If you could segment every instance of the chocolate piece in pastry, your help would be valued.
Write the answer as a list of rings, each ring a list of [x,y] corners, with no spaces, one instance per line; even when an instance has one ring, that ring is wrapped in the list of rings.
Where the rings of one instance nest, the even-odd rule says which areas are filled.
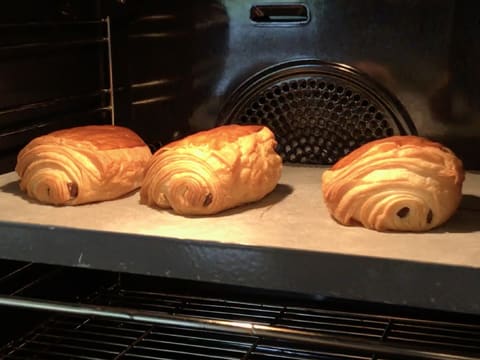
[[[142,202],[162,208],[173,208],[174,212],[184,215],[205,215],[218,213],[223,210],[259,200],[274,189],[281,175],[282,161],[280,157],[275,151],[276,141],[272,132],[267,127],[248,125],[227,125],[197,133],[163,147],[154,154],[147,168],[140,193]]]
[[[20,187],[28,196],[46,204],[63,205],[74,205],[114,199],[119,197],[140,187],[146,165],[151,156],[151,151],[141,138],[135,133],[127,128],[108,125],[92,125],[60,130],[34,139],[21,150],[17,158],[16,171],[20,177]]]
[[[462,163],[452,151],[438,143],[417,136],[395,136],[366,143],[340,160],[330,169],[324,172],[322,179],[322,190],[326,205],[332,216],[341,224],[348,225],[359,223],[367,228],[383,231],[387,230],[420,232],[434,228],[447,221],[456,210],[461,200],[464,175]]]

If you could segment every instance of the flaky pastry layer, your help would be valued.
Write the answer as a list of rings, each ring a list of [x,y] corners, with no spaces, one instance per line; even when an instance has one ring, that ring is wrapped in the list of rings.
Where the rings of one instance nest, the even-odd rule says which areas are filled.
[[[439,144],[418,136],[393,136],[365,144],[337,162],[332,168],[324,172],[322,179],[322,191],[326,205],[333,218],[345,225],[362,224],[364,227],[381,231],[425,231],[441,225],[451,217],[458,207],[462,196],[462,186],[465,174],[462,163],[451,150]]]
[[[282,161],[280,157],[275,151],[276,142],[273,134],[267,127],[248,125],[228,125],[197,133],[164,146],[155,153],[148,165],[140,193],[142,202],[162,208],[172,208],[176,213],[184,215],[209,215],[247,203],[259,200],[274,189],[281,175]]]
[[[30,197],[46,204],[61,205],[76,205],[100,201],[115,199],[140,187],[143,177],[146,164],[152,155],[148,147],[138,135],[129,129],[123,127],[107,125],[92,125],[61,130],[35,138],[20,151],[17,158],[16,171],[20,177],[20,188]]]

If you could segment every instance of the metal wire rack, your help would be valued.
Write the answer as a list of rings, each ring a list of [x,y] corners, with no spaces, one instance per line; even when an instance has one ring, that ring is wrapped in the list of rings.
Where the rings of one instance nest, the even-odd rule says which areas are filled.
[[[117,275],[93,271],[82,271],[79,276],[75,270],[43,265],[9,263],[0,269],[0,291],[5,299],[26,307],[31,302],[41,309],[43,304],[58,312],[23,336],[9,343],[0,350],[0,359],[77,359],[81,360],[134,359],[233,359],[254,360],[281,359],[292,360],[321,359],[325,360],[336,359],[474,359],[480,358],[480,325],[473,314],[469,322],[459,315],[458,321],[452,320],[451,315],[434,319],[427,314],[420,318],[359,311],[354,306],[336,311],[319,304],[305,306],[291,303],[280,298],[263,302],[247,299],[199,295],[194,291],[189,295],[153,290],[148,292],[142,287],[134,287],[131,282],[123,282]],[[59,293],[72,276],[88,284],[95,283],[99,287],[92,292],[92,286],[88,286],[69,297],[51,292],[52,287]],[[41,294],[41,288],[47,289],[47,294]],[[21,303],[26,295],[31,299]]]
[[[38,126],[38,118],[43,118],[47,115],[52,116],[69,112],[69,115],[97,112],[107,112],[113,114],[113,90],[111,79],[110,28],[110,21],[107,17],[93,20],[77,21],[64,21],[54,22],[42,21],[22,23],[0,24],[0,28],[9,33],[9,37],[0,41],[0,53],[1,57],[27,55],[33,53],[37,55],[42,52],[47,52],[69,49],[76,49],[87,46],[94,46],[99,49],[108,48],[107,67],[109,87],[99,86],[95,89],[84,90],[73,94],[74,85],[64,91],[52,90],[44,95],[40,95],[31,90],[27,95],[19,96],[14,90],[0,110],[0,126],[8,129],[20,124],[26,127],[34,125]],[[37,123],[29,124],[35,118]]]

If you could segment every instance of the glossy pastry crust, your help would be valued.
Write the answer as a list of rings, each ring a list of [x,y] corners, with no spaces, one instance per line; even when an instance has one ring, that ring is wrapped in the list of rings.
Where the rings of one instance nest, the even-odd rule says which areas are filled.
[[[107,125],[92,125],[61,130],[35,138],[21,150],[17,157],[16,171],[20,177],[20,188],[30,197],[42,203],[57,205],[75,205],[115,199],[140,187],[143,177],[146,164],[152,155],[149,148],[139,136],[131,130],[123,127]]]
[[[142,203],[163,208],[172,208],[176,213],[184,215],[209,215],[247,203],[259,200],[272,191],[277,184],[281,174],[282,164],[281,158],[275,151],[276,141],[272,132],[267,127],[250,125],[225,125],[207,131],[203,131],[171,143],[158,150],[149,162],[140,194]]]
[[[462,163],[451,150],[440,144],[421,137],[413,136],[394,136],[365,144],[340,160],[322,175],[322,191],[326,205],[333,218],[345,225],[362,224],[364,227],[380,231],[410,231],[415,232],[426,231],[442,224],[448,220],[458,208],[462,195],[462,186],[465,175]]]

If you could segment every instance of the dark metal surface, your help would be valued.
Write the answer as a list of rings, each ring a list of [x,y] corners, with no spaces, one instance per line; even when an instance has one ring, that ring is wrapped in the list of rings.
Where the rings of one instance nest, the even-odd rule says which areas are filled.
[[[112,21],[113,74],[116,100],[116,123],[134,129],[147,143],[161,145],[188,132],[187,120],[191,112],[192,60],[192,45],[195,23],[193,16],[193,8],[196,1],[151,1],[104,1],[105,8],[104,12],[111,15]],[[198,8],[208,11],[208,2]]]
[[[251,3],[238,0],[218,1],[218,8],[224,9],[222,19],[228,19],[223,28],[219,28],[215,38],[209,38],[201,52],[196,48],[198,55],[209,54],[212,60],[222,58],[223,62],[216,61],[217,67],[208,69],[207,73],[210,77],[208,96],[194,91],[194,106],[190,123],[194,129],[214,126],[216,119],[220,122],[231,120],[218,118],[222,105],[241,83],[251,76],[271,66],[288,61],[310,58],[352,66],[379,83],[399,100],[411,118],[419,134],[441,141],[455,150],[469,168],[480,168],[477,152],[480,133],[480,94],[475,79],[480,77],[479,69],[475,62],[480,58],[480,47],[474,39],[480,30],[478,18],[477,5],[467,0],[388,1],[374,0],[355,2],[344,0],[302,1],[309,8],[310,22],[289,26],[274,22],[265,27],[250,19]],[[194,59],[206,59],[197,55]],[[254,4],[262,4],[267,2],[259,1]]]
[[[2,237],[0,244],[0,258],[115,271],[243,286],[251,288],[275,290],[301,293],[313,296],[343,298],[480,314],[480,293],[477,285],[480,272],[479,268],[472,268],[386,259],[260,247],[213,243],[135,235],[9,223],[1,223]]]

